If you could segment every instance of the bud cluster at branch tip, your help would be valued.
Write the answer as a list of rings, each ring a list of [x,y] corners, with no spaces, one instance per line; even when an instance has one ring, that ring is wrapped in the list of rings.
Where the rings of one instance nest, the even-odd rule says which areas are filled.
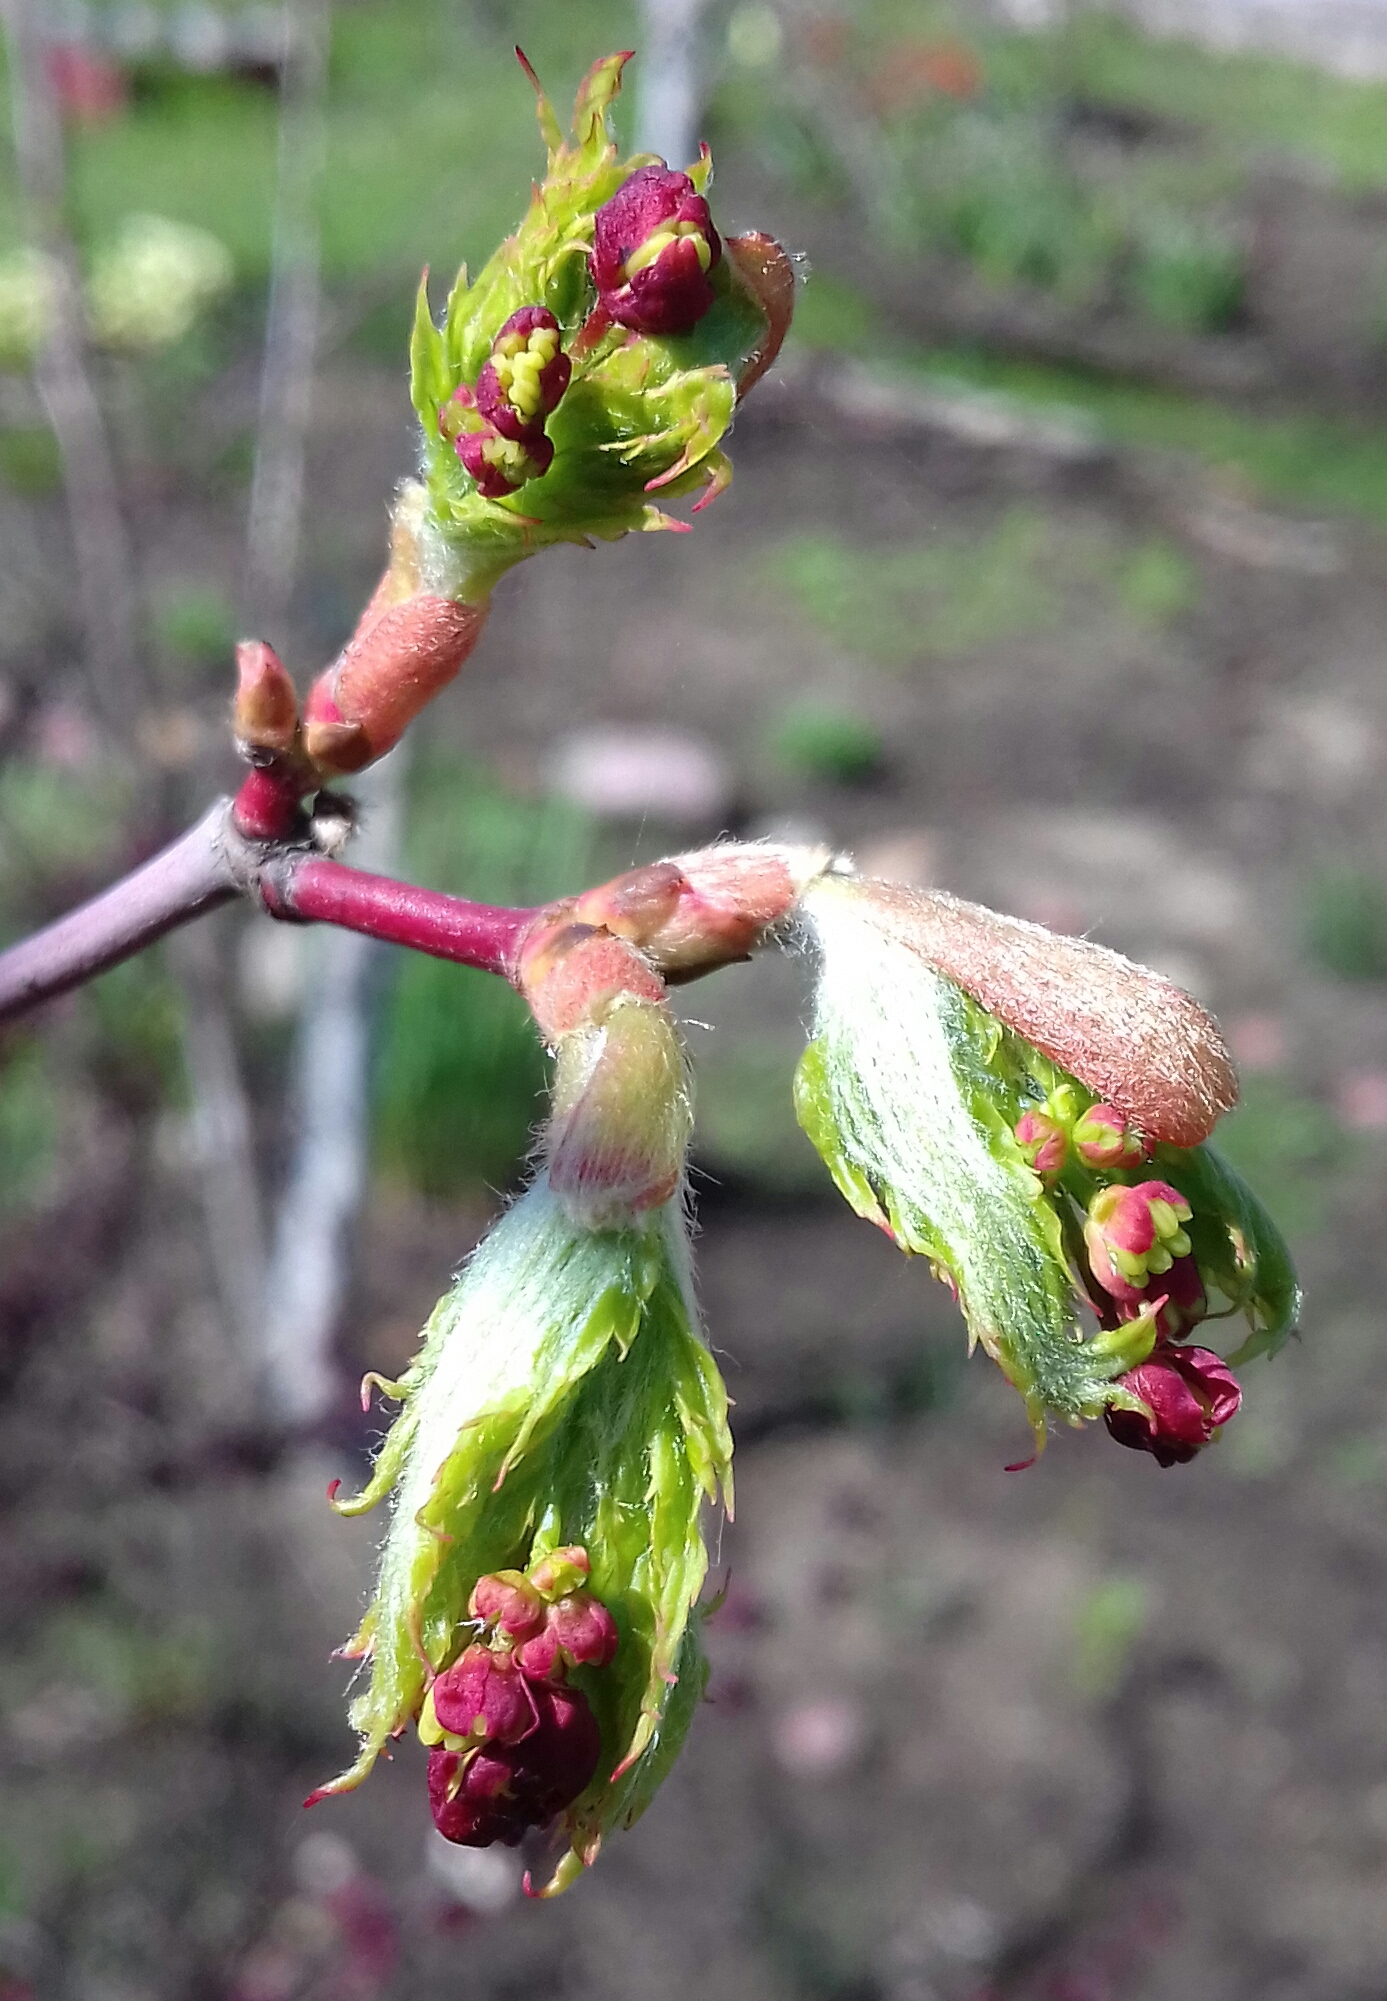
[[[688,333],[713,305],[715,296],[707,275],[721,260],[722,246],[707,203],[688,176],[657,161],[634,172],[594,218],[594,246],[589,262],[601,307],[615,321],[639,334],[666,335]]]
[[[591,1567],[585,1548],[558,1549],[533,1564],[528,1575],[515,1570],[482,1576],[472,1590],[468,1611],[475,1637],[433,1681],[421,1705],[417,1732],[429,1751],[428,1787],[435,1825],[447,1840],[470,1846],[515,1845],[530,1827],[544,1827],[573,1802],[595,1778],[601,1754],[601,1729],[585,1693],[567,1680],[575,1667],[608,1668],[621,1644],[611,1612],[585,1586]]]
[[[808,884],[800,906],[820,963],[814,1037],[796,1079],[799,1116],[848,1200],[906,1251],[923,1255],[955,1293],[972,1333],[1022,1394],[1039,1447],[1051,1417],[1075,1424],[1103,1415],[1120,1443],[1142,1445],[1168,1465],[1192,1455],[1238,1407],[1238,1383],[1218,1356],[1177,1346],[1210,1314],[1244,1313],[1251,1331],[1233,1361],[1276,1349],[1293,1327],[1300,1296],[1284,1243],[1256,1197],[1205,1141],[1237,1090],[1217,1026],[1186,994],[1115,954],[945,897],[831,873]],[[1082,1333],[1082,1309],[1097,1315],[1097,1331]]]

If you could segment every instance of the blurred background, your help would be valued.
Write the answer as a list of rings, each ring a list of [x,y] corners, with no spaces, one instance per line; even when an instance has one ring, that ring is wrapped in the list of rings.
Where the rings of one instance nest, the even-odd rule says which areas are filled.
[[[1248,1371],[1245,1412],[1196,1464],[1165,1473],[1090,1428],[1008,1476],[1027,1439],[1019,1404],[965,1342],[948,1296],[839,1205],[789,1110],[805,997],[791,960],[734,969],[686,996],[698,1073],[702,1291],[736,1404],[740,1522],[722,1537],[711,1699],[655,1808],[564,1901],[524,1904],[518,1857],[435,1840],[413,1744],[354,1798],[301,1814],[301,1797],[348,1758],[339,1643],[356,1621],[377,1526],[334,1519],[323,1483],[356,1480],[379,1431],[354,1397],[363,1368],[397,1374],[435,1297],[521,1173],[544,1071],[518,1002],[481,975],[230,911],[5,1034],[0,1051],[0,1994],[7,2001],[366,2001],[401,1995],[519,2001],[1383,2001],[1387,1987],[1387,1379],[1378,1360],[1387,1139],[1387,5],[1371,0],[1139,0],[1117,13],[1051,0],[306,0],[8,1],[6,132],[0,164],[0,926],[16,936],[150,853],[234,774],[224,724],[236,634],[264,633],[304,684],[347,634],[382,562],[387,499],[413,458],[403,350],[421,264],[441,290],[516,221],[541,157],[518,40],[562,107],[594,55],[635,46],[622,132],[681,161],[701,134],[715,147],[719,225],[773,230],[804,259],[795,335],[736,426],[736,483],[689,535],[553,553],[507,578],[479,653],[412,743],[363,785],[362,862],[490,900],[537,900],[726,829],[831,838],[867,867],[1091,934],[1173,974],[1222,1013],[1247,1086],[1225,1138],[1296,1244],[1310,1295],[1302,1345]]]

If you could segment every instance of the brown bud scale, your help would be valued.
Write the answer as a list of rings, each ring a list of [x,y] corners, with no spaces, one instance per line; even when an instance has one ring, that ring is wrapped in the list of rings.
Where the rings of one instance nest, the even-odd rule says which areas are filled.
[[[1216,1022],[1193,998],[1166,978],[1103,947],[936,892],[921,892],[878,881],[860,885],[883,926],[1043,1053],[1121,1111],[1127,1123],[1147,1139],[1187,1148],[1207,1139],[1219,1117],[1237,1103],[1238,1085],[1232,1060]]]

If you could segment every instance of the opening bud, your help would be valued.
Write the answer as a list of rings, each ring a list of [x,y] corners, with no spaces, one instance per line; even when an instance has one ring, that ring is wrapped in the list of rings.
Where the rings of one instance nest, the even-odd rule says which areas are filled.
[[[527,483],[547,472],[554,456],[554,446],[542,430],[527,431],[518,439],[505,436],[490,422],[481,428],[462,431],[456,438],[456,449],[463,466],[476,483],[478,491],[485,499],[499,499],[517,491]]]
[[[531,1827],[544,1827],[580,1795],[595,1777],[601,1754],[601,1731],[584,1693],[563,1683],[539,1682],[530,1685],[535,1712],[534,1728],[514,1744],[492,1742],[483,1750],[457,1752],[439,1744],[430,1751],[428,1785],[434,1824],[445,1839],[465,1846],[516,1845]]]
[[[1242,1389],[1224,1360],[1210,1350],[1162,1345],[1144,1362],[1121,1378],[1118,1385],[1144,1408],[1109,1407],[1104,1414],[1107,1429],[1120,1445],[1149,1452],[1163,1468],[1189,1461],[1239,1409]]]
[[[1132,1186],[1112,1185],[1101,1190],[1092,1198],[1083,1232],[1094,1277],[1105,1290],[1121,1302],[1144,1290],[1152,1275],[1168,1272],[1176,1260],[1190,1255],[1191,1241],[1180,1225],[1191,1220],[1192,1210],[1178,1190],[1163,1182],[1149,1181]]]
[[[425,1708],[431,1707],[439,1730],[454,1739],[498,1742],[508,1746],[519,1742],[537,1729],[539,1717],[533,1693],[513,1654],[494,1650],[480,1643],[470,1646],[453,1666],[434,1680]],[[430,1740],[421,1714],[421,1735]]]
[[[475,393],[475,407],[502,437],[528,443],[560,401],[571,378],[572,362],[561,350],[559,325],[554,315],[544,307],[533,305],[520,308],[508,318],[492,345],[491,356],[478,377]]]
[[[613,320],[639,334],[668,335],[688,332],[712,306],[715,297],[707,275],[721,258],[722,247],[706,200],[697,193],[689,176],[660,162],[638,169],[596,213],[590,269],[602,306]]]

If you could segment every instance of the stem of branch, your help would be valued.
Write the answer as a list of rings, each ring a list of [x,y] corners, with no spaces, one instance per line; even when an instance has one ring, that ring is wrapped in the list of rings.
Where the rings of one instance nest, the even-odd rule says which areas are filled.
[[[435,956],[509,977],[514,974],[520,942],[539,914],[538,909],[486,905],[410,885],[301,852],[267,867],[261,874],[261,898],[272,915],[328,923]]]
[[[86,904],[0,955],[0,1023],[17,1017],[42,1002],[70,990],[153,943],[170,930],[235,897],[240,887],[227,844],[228,806],[223,799],[160,854]]]

